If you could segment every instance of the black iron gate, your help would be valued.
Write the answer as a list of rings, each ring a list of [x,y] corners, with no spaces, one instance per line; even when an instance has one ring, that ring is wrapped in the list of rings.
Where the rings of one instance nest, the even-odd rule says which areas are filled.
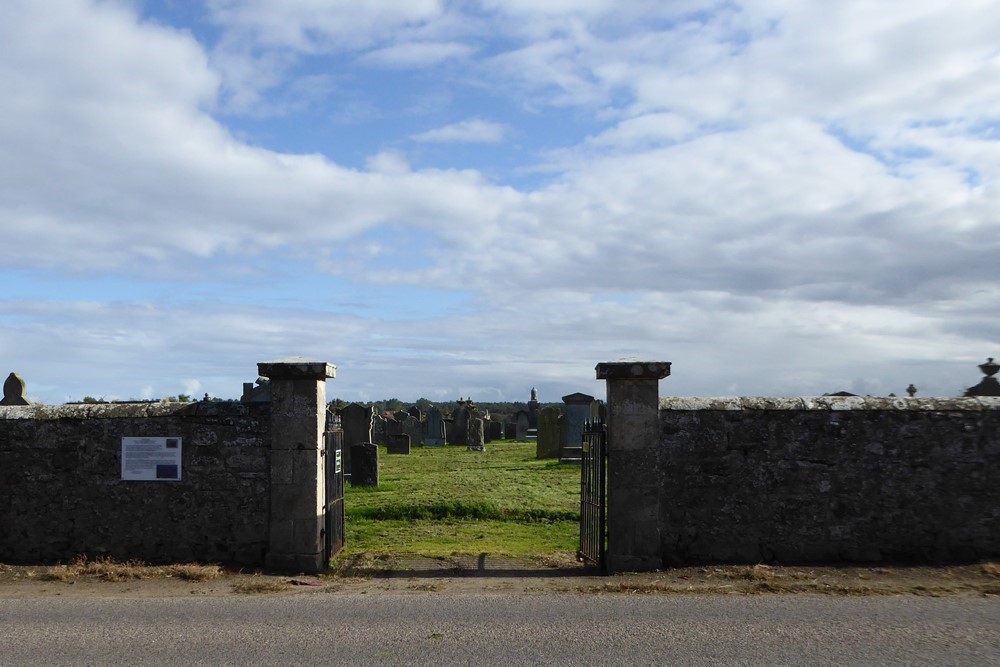
[[[579,557],[597,564],[603,571],[605,567],[606,529],[606,471],[607,463],[606,440],[606,429],[603,421],[586,422],[583,435],[583,447],[581,473],[580,540]]]
[[[324,457],[325,463],[326,510],[325,533],[325,552],[327,561],[338,554],[344,547],[345,528],[343,447],[344,435],[338,417],[328,414],[327,430],[324,435],[325,447]]]

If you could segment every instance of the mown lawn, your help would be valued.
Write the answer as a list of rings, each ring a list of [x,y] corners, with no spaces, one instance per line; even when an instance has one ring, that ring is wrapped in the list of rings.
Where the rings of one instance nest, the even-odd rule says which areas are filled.
[[[346,529],[345,556],[362,553],[415,555],[433,557],[483,554],[522,557],[577,550],[579,531],[580,466],[560,464],[556,461],[535,459],[535,444],[501,441],[486,444],[487,452],[468,452],[464,447],[414,448],[409,456],[387,454],[384,447],[380,448],[380,484],[378,488],[347,487],[345,495]]]

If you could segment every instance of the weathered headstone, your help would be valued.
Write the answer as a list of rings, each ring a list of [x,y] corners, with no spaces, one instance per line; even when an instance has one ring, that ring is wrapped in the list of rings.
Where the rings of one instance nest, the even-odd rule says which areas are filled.
[[[410,436],[406,434],[396,434],[390,436],[387,446],[387,454],[398,454],[409,455],[411,452],[411,443]]]
[[[478,417],[473,417],[469,419],[468,430],[468,450],[473,451],[485,451],[483,427],[483,420]]]
[[[521,442],[528,441],[529,420],[528,413],[524,411],[520,411],[516,414],[515,421],[515,440]]]
[[[428,412],[425,424],[425,428],[424,445],[430,447],[437,447],[444,446],[445,442],[445,427],[441,411],[436,407],[432,407]]]
[[[351,486],[378,486],[379,482],[378,457],[378,446],[373,443],[360,443],[351,446]]]
[[[415,417],[419,421],[423,420],[423,415],[420,409],[415,406],[411,406],[407,411],[410,416]]]
[[[558,458],[562,440],[561,429],[561,415],[558,408],[546,407],[539,410],[537,415],[538,425],[538,434],[536,444],[536,458]]]
[[[23,380],[16,372],[11,372],[3,385],[3,397],[0,401],[0,405],[13,406],[25,406],[30,404],[25,395],[26,388]]]
[[[516,425],[514,422],[508,422],[504,424],[504,439],[515,440],[517,436]]]
[[[501,422],[492,420],[484,424],[488,432],[488,440],[500,440],[504,439],[504,424]]]

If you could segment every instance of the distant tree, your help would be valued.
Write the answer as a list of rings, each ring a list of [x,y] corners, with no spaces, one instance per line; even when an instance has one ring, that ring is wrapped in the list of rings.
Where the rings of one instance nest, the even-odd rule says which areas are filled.
[[[92,396],[88,396],[83,397],[82,402],[86,404],[94,404],[103,402],[103,401]]]
[[[336,398],[328,403],[329,408],[336,411],[342,409],[348,405],[348,403],[342,399]]]

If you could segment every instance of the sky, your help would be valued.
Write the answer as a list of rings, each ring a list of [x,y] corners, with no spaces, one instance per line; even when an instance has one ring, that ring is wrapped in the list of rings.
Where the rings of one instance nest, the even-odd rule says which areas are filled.
[[[237,399],[262,361],[302,356],[338,366],[326,393],[345,400],[526,401],[533,386],[544,403],[578,391],[604,397],[595,364],[627,358],[673,362],[661,396],[806,396],[838,391],[901,396],[912,382],[921,396],[955,396],[982,379],[976,365],[1000,353],[1000,17],[997,0],[629,0],[3,0],[0,20],[0,373],[18,372],[33,402],[152,399],[181,394]]]

